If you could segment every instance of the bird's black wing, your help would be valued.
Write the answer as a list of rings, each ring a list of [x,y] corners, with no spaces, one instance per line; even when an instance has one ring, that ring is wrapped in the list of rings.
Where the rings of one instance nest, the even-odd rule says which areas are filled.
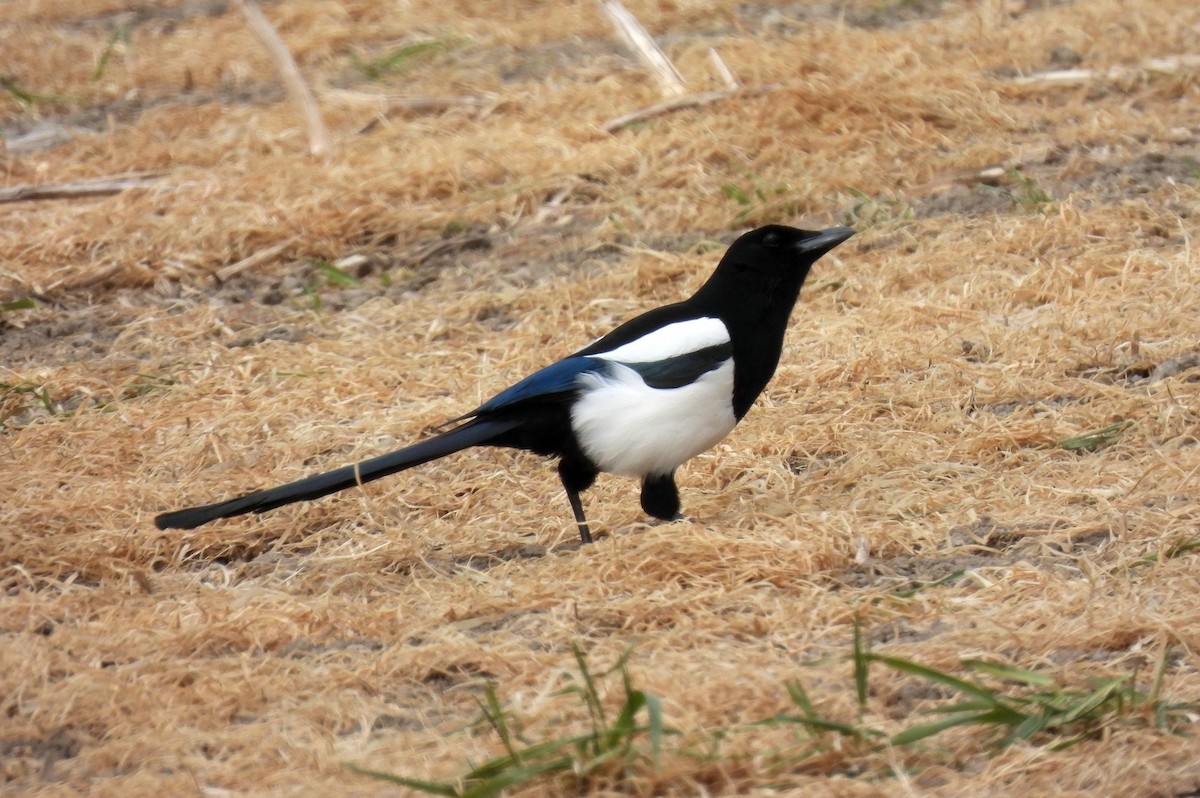
[[[649,387],[659,389],[677,388],[694,382],[707,372],[717,369],[732,357],[732,343],[724,343],[706,347],[683,355],[649,362],[633,362],[617,361],[637,372]]]

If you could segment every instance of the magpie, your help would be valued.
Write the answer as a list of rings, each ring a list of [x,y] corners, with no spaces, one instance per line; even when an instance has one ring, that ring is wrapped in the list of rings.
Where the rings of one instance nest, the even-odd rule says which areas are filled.
[[[747,412],[771,378],[779,361],[788,320],[810,268],[820,257],[849,238],[855,231],[844,226],[814,232],[771,224],[743,234],[730,246],[710,278],[691,298],[638,315],[581,350],[526,377],[469,412],[446,423],[448,430],[405,448],[340,469],[218,503],[161,514],[154,519],[158,529],[190,529],[219,518],[263,512],[301,500],[311,500],[437,459],[472,446],[512,447],[558,458],[557,468],[584,544],[593,542],[580,497],[601,472],[641,478],[641,506],[648,515],[669,521],[680,517],[680,498],[673,474],[678,466],[721,441]]]

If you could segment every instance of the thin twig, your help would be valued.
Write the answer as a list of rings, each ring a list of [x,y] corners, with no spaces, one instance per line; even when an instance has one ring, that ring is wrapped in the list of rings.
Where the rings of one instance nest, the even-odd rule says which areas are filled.
[[[1142,73],[1172,74],[1185,70],[1200,69],[1200,55],[1178,55],[1148,59],[1133,67],[1115,66],[1105,70],[1097,70],[1078,68],[1043,72],[1019,77],[1012,80],[1015,85],[1039,87],[1054,87],[1082,85],[1099,79],[1115,81],[1137,76]]]
[[[295,61],[275,30],[254,0],[235,0],[246,18],[251,28],[267,49],[280,74],[290,98],[300,108],[308,133],[310,154],[322,157],[332,149],[331,138],[323,122],[316,102]]]
[[[321,93],[325,99],[353,106],[366,106],[374,110],[375,116],[356,131],[360,135],[370,132],[390,115],[397,111],[410,114],[436,114],[462,108],[476,119],[485,118],[501,103],[501,99],[495,96],[478,95],[448,96],[409,95],[365,92],[350,90],[331,90]]]
[[[237,275],[270,261],[298,240],[298,236],[293,236],[283,241],[259,251],[241,260],[226,266],[216,272],[216,276],[219,281],[224,282]]]
[[[75,198],[113,195],[130,188],[145,186],[157,181],[165,173],[133,173],[86,180],[52,184],[31,185],[27,184],[0,189],[0,203],[52,199],[71,199]]]
[[[49,284],[42,293],[49,295],[61,289],[67,291],[76,291],[93,287],[105,283],[112,277],[125,270],[126,264],[122,262],[117,262],[89,274],[71,279],[65,278]]]
[[[695,93],[666,100],[627,114],[612,119],[604,123],[603,128],[606,132],[614,132],[646,119],[684,109],[711,104],[732,97],[742,95],[748,96],[758,94],[779,88],[779,84],[768,85],[732,90],[715,90]]]
[[[708,53],[710,61],[718,77],[727,90],[732,91],[737,90],[741,85],[732,72],[723,60],[715,48],[710,47]]]
[[[459,237],[436,241],[430,244],[419,246],[401,255],[401,259],[409,265],[414,268],[432,259],[464,251],[476,249],[487,249],[493,246],[493,237],[483,234],[467,234]]]
[[[1001,163],[995,163],[980,167],[967,168],[941,173],[928,182],[912,188],[908,193],[918,197],[944,190],[954,185],[974,186],[980,184],[990,186],[998,186],[1012,181],[1012,173],[1029,165],[1046,162],[1056,150],[1056,146],[1047,144],[1025,148],[1022,152]]]
[[[12,155],[24,154],[51,147],[70,140],[80,132],[86,132],[77,128],[73,128],[54,122],[44,121],[37,124],[34,128],[23,135],[15,136],[0,142],[0,153],[6,153]]]
[[[651,72],[659,84],[665,97],[675,97],[685,94],[686,88],[681,75],[670,60],[632,14],[617,0],[599,0],[600,7],[618,33],[634,53]]]
[[[399,109],[420,113],[445,111],[454,108],[482,109],[495,105],[499,100],[496,96],[476,95],[450,96],[411,95],[367,92],[341,89],[323,92],[323,97],[355,105],[367,105],[384,112]]]

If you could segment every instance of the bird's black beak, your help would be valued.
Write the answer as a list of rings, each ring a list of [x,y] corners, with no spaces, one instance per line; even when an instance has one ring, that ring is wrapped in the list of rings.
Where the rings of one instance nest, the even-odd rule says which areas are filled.
[[[825,230],[805,239],[799,241],[794,244],[795,251],[819,257],[842,243],[852,236],[855,231],[848,227],[833,227]]]

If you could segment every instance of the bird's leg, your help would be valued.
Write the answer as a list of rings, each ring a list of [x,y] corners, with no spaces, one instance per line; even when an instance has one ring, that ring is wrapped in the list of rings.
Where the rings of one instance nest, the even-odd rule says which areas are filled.
[[[565,460],[561,460],[558,467],[560,478],[568,497],[581,537],[582,543],[591,544],[593,540],[584,512],[580,496],[581,492],[591,486],[596,476],[596,471]]]
[[[576,520],[582,543],[590,545],[593,541],[588,524],[585,517],[579,492],[577,492],[567,489],[568,498]]]
[[[648,475],[642,479],[641,506],[646,513],[656,518],[667,520],[678,520],[683,518],[680,514],[680,502],[678,490],[673,478],[674,472],[663,475]]]

